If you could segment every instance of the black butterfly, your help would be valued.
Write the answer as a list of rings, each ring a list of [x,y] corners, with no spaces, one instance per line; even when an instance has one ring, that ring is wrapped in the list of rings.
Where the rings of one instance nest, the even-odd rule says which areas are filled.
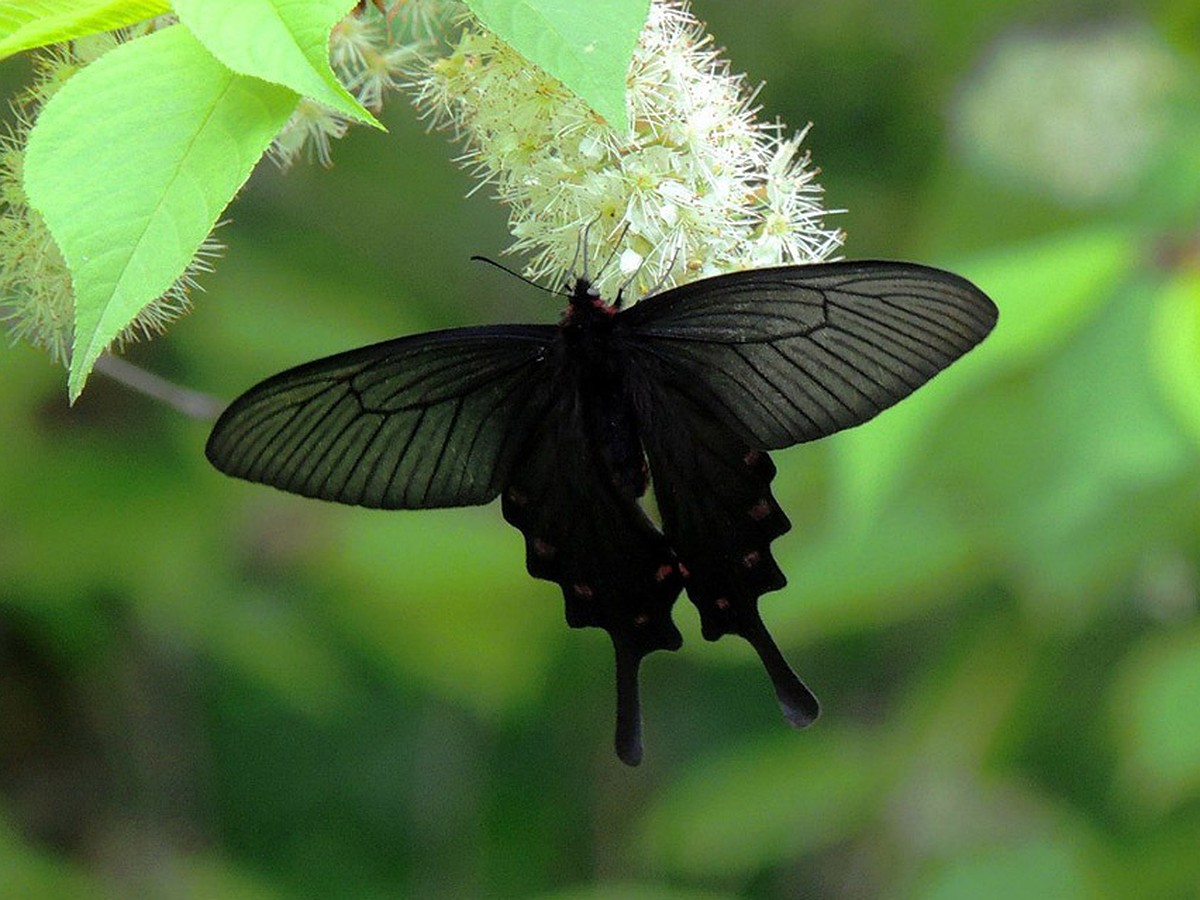
[[[645,654],[682,645],[670,609],[683,588],[699,610],[705,639],[740,634],[761,656],[787,720],[800,728],[816,719],[819,703],[786,663],[759,616],[757,598],[787,581],[770,553],[770,543],[791,527],[769,488],[776,469],[765,451],[813,440],[864,422],[909,394],[985,338],[997,320],[997,308],[978,288],[954,274],[914,264],[872,261],[765,268],[712,277],[656,294],[625,310],[605,303],[584,277],[576,281],[560,324],[460,328],[399,338],[302,365],[262,382],[233,402],[216,424],[205,449],[210,462],[225,473],[311,497],[368,507],[407,509],[485,504],[501,494],[503,516],[525,535],[528,572],[562,587],[569,626],[605,628],[615,646],[617,691],[616,750],[622,761],[636,766],[642,755],[637,670]],[[656,528],[638,503],[652,481],[662,526]]]

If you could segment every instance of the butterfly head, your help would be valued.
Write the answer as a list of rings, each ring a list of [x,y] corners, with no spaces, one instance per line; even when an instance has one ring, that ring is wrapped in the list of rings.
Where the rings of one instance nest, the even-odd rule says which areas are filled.
[[[563,325],[580,325],[586,322],[594,321],[598,318],[610,318],[618,312],[620,296],[617,303],[609,304],[602,298],[598,289],[585,277],[577,277],[569,295],[569,304],[564,313]]]

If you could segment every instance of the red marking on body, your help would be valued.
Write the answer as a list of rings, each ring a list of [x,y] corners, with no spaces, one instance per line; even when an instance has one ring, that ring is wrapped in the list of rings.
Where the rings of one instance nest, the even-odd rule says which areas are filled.
[[[758,464],[762,457],[761,451],[755,450],[750,450],[744,456],[744,463],[748,466],[752,467]]]
[[[756,521],[761,521],[769,516],[772,511],[772,506],[770,502],[767,498],[763,498],[758,501],[749,509],[748,514],[750,518]]]
[[[686,566],[681,562],[679,562],[677,567],[682,578],[686,580],[690,577],[690,572]]]
[[[592,599],[594,596],[594,592],[592,588],[585,584],[576,583],[571,587],[575,595],[581,599]]]
[[[511,487],[507,492],[507,497],[509,501],[518,506],[526,506],[528,503],[528,497],[515,487]]]
[[[675,567],[670,564],[663,564],[655,571],[655,580],[660,583],[664,582],[672,573]]]
[[[539,558],[546,559],[550,559],[554,557],[557,551],[555,546],[540,538],[534,538],[532,542],[532,546],[535,553]]]
[[[752,550],[744,554],[742,558],[743,565],[747,568],[751,568],[757,565],[761,560],[761,554],[757,551]]]
[[[730,603],[727,597],[720,597],[714,601],[714,604],[719,610],[726,611],[730,608]]]

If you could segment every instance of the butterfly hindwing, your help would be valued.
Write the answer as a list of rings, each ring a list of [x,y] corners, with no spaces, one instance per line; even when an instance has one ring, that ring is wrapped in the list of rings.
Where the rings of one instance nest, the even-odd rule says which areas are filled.
[[[982,340],[996,323],[996,308],[978,288],[956,275],[916,264],[885,262],[849,262],[748,270],[697,281],[650,297],[620,315],[625,339],[644,378],[669,388],[665,403],[686,396],[733,429],[756,449],[776,449],[819,438],[861,423],[904,398]]]
[[[558,380],[553,404],[524,447],[501,497],[503,514],[525,537],[527,567],[531,575],[559,583],[563,593],[569,626],[603,628],[610,634],[616,653],[618,704],[616,745],[620,758],[635,765],[641,757],[637,675],[641,658],[656,649],[676,650],[683,641],[669,614],[682,586],[674,555],[664,535],[653,526],[625,485],[628,479],[615,479],[584,413],[578,382],[567,376]]]
[[[781,588],[787,583],[770,550],[770,542],[790,529],[790,522],[773,497],[770,486],[776,470],[767,453],[750,447],[712,415],[677,394],[669,406],[654,385],[642,385],[635,390],[663,531],[677,553],[688,595],[700,613],[703,637],[713,641],[726,634],[736,634],[747,640],[757,651],[771,679],[785,716],[793,725],[806,726],[818,716],[818,701],[790,668],[764,626],[757,607],[761,594]]]
[[[553,326],[470,327],[407,337],[343,353],[294,368],[264,381],[238,398],[219,418],[205,450],[213,464],[225,473],[307,496],[344,503],[392,509],[456,506],[484,503],[497,496],[519,450],[547,404],[550,390],[546,351],[558,333]]]
[[[867,262],[749,270],[698,281],[648,298],[619,316],[615,344],[623,360],[649,460],[665,534],[681,558],[688,594],[700,611],[704,636],[712,640],[730,632],[746,638],[758,652],[773,682],[786,718],[801,726],[817,717],[817,701],[791,670],[767,632],[758,611],[758,597],[786,583],[770,551],[770,542],[791,527],[769,490],[775,469],[765,451],[815,439],[861,423],[907,396],[984,338],[996,320],[995,306],[975,286],[951,273],[907,263]]]

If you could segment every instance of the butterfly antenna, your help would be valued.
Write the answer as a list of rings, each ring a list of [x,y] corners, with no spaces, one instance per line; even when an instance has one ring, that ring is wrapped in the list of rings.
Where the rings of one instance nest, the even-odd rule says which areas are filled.
[[[629,223],[625,221],[613,239],[613,245],[612,249],[596,274],[596,281],[599,281],[603,273],[613,261],[617,254],[621,243],[625,237],[630,227]]]
[[[661,291],[663,287],[671,277],[682,249],[681,244],[677,242],[672,254],[670,262],[658,280],[648,293],[648,295],[654,295]]]
[[[588,280],[587,269],[587,265],[588,259],[586,249],[591,226],[599,218],[597,217],[586,224],[580,233],[579,237],[569,270],[571,274],[579,272],[579,277],[586,281]],[[582,258],[582,272],[577,266]]]
[[[614,641],[617,696],[615,747],[617,755],[622,762],[630,766],[639,766],[643,756],[642,729],[638,677],[641,655],[632,650],[622,642]]]
[[[537,289],[555,296],[563,297],[567,295],[560,291],[553,290],[530,279],[496,261],[480,255],[474,255],[470,257],[470,261],[481,261],[499,269],[527,284]]]

